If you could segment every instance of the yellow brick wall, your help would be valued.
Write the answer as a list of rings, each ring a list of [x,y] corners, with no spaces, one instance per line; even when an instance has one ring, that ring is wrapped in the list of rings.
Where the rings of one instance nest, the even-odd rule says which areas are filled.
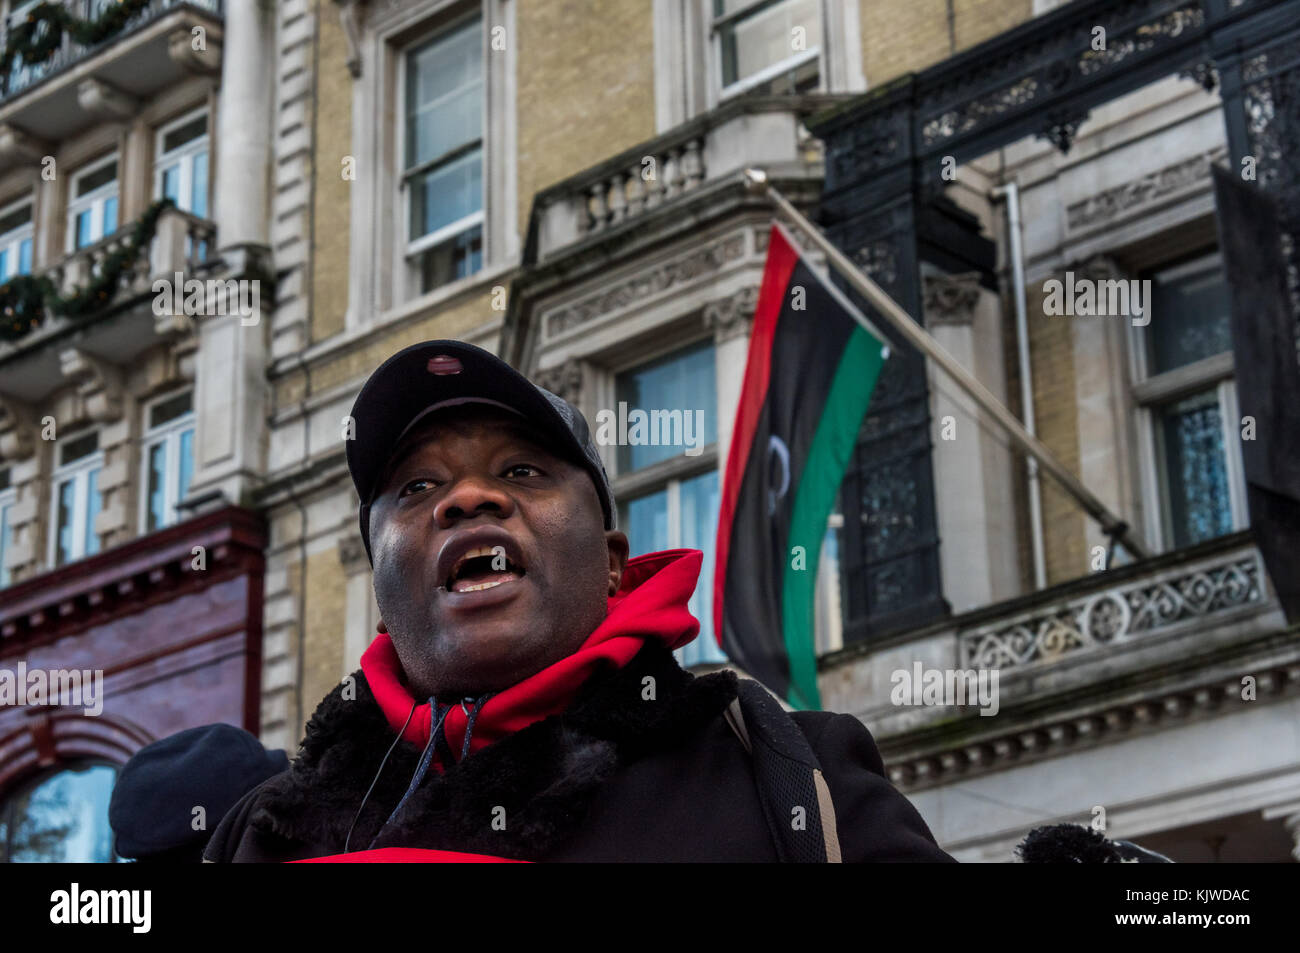
[[[428,339],[457,338],[500,315],[491,309],[492,288],[486,285],[481,292],[455,300],[422,320],[392,329],[337,355],[312,370],[311,381],[313,392],[319,392],[349,381],[361,382],[388,357],[405,347]],[[296,369],[274,383],[276,406],[284,406],[304,399],[305,377]]]
[[[1073,325],[1070,318],[1043,314],[1043,285],[1027,288],[1027,316],[1037,431],[1040,439],[1077,476],[1080,472],[1080,455],[1076,390],[1073,356]],[[1046,544],[1045,553],[1049,585],[1086,575],[1089,569],[1084,528],[1085,515],[1076,502],[1044,474],[1040,477]]]
[[[516,13],[518,89],[517,102],[518,187],[520,235],[526,235],[531,201],[536,192],[655,135],[654,64],[652,5],[648,0],[519,0]]]
[[[343,156],[353,154],[351,122],[353,79],[346,65],[347,46],[334,0],[318,0],[316,10],[318,33],[316,72],[317,105],[314,158],[315,178],[312,201],[310,340],[319,341],[343,330],[348,296],[350,182],[342,178]]]
[[[860,0],[859,10],[862,38],[863,67],[869,88],[881,85],[907,72],[919,71],[1008,29],[1032,15],[1032,0]]]
[[[309,718],[319,701],[335,687],[342,677],[343,667],[344,626],[346,617],[346,577],[337,548],[310,554],[307,558],[306,582],[307,586],[303,688],[304,718]]]

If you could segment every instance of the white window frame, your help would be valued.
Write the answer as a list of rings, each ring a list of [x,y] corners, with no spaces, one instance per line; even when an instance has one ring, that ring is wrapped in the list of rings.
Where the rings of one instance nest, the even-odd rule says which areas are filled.
[[[139,486],[138,526],[141,534],[156,532],[180,521],[177,505],[186,497],[179,486],[181,437],[185,431],[196,431],[196,414],[193,408],[193,388],[185,387],[152,399],[145,405],[142,419],[145,427],[142,443]],[[165,460],[164,464],[165,484],[163,489],[164,507],[164,519],[161,525],[151,528],[148,524],[150,510],[148,486],[150,467],[150,457],[153,447],[164,445]],[[191,410],[155,427],[148,427],[149,416],[154,406],[188,392],[191,396]],[[192,454],[198,448],[192,444]]]
[[[488,266],[486,213],[490,170],[488,112],[491,26],[480,6],[476,5],[468,12],[421,34],[419,38],[403,45],[396,51],[397,61],[395,96],[398,119],[396,133],[396,187],[401,226],[402,270],[408,299],[434,292],[437,288],[424,291],[419,286],[419,258],[422,253],[480,225],[483,229],[481,265],[477,271],[458,280],[471,280]],[[407,129],[407,65],[411,53],[441,36],[456,32],[475,22],[480,25],[482,64],[480,99],[481,132],[478,141],[483,185],[478,210],[417,239],[411,241],[411,207],[408,170],[406,165]]]
[[[21,271],[21,248],[23,241],[31,241],[31,250],[30,254],[34,255],[34,219],[35,211],[34,196],[29,194],[0,208],[0,219],[26,206],[31,209],[31,215],[27,223],[0,235],[0,251],[8,251],[9,260],[13,265],[13,270],[7,274],[0,274],[0,284],[17,275],[31,273]]]
[[[67,234],[64,249],[70,253],[77,250],[77,217],[89,209],[92,213],[92,236],[91,240],[83,248],[92,246],[112,233],[104,231],[104,205],[111,197],[118,200],[117,219],[114,232],[122,226],[122,211],[120,198],[121,170],[119,153],[115,151],[107,156],[80,168],[72,175],[67,206]],[[80,180],[111,164],[118,164],[113,180],[81,196],[77,196],[77,186]]]
[[[1233,532],[1247,528],[1249,520],[1240,437],[1240,413],[1235,384],[1235,364],[1231,350],[1167,371],[1152,375],[1149,369],[1149,349],[1152,338],[1145,329],[1127,321],[1132,387],[1137,426],[1137,447],[1143,505],[1143,526],[1146,538],[1159,553],[1172,550],[1175,544],[1168,487],[1157,429],[1160,408],[1174,401],[1213,389],[1216,393],[1221,421],[1231,527]],[[1222,261],[1220,249],[1216,248],[1194,258],[1168,267],[1195,273],[1200,265],[1217,256]],[[1152,314],[1152,320],[1160,320],[1159,314]]]
[[[9,554],[7,544],[12,537],[12,512],[17,500],[17,487],[12,485],[0,491],[0,590],[10,584],[7,562]]]
[[[630,472],[621,472],[618,468],[618,446],[600,446],[606,471],[610,476],[616,504],[621,507],[637,499],[663,491],[666,495],[666,517],[668,528],[667,549],[682,547],[681,506],[680,487],[686,481],[714,471],[717,475],[720,493],[725,476],[717,442],[704,446],[696,458],[679,454]],[[711,335],[686,338],[656,333],[651,340],[664,342],[638,350],[623,360],[604,364],[598,373],[594,395],[600,407],[617,408],[617,377],[621,374],[706,343],[717,362],[717,344]],[[706,665],[725,664],[726,658],[712,657],[689,664]],[[683,649],[673,652],[680,664],[686,665]],[[697,587],[712,586],[712,579],[705,579],[702,574]],[[715,377],[714,410],[716,414],[719,399]],[[714,642],[710,647],[712,656],[721,655]]]
[[[160,199],[163,195],[163,179],[165,170],[176,163],[180,163],[180,176],[179,193],[184,201],[176,203],[178,208],[191,214],[196,214],[192,208],[188,208],[193,189],[194,160],[201,151],[208,154],[208,179],[205,199],[206,213],[203,218],[212,219],[212,187],[211,119],[207,105],[197,108],[157,128],[155,133],[154,154],[154,199]],[[162,151],[166,135],[200,117],[208,119],[203,135],[168,152]]]
[[[90,473],[97,470],[103,473],[104,455],[102,447],[91,453],[54,468],[51,478],[51,504],[49,525],[50,529],[47,551],[48,565],[53,568],[73,563],[88,555],[86,551],[87,522],[89,510],[88,482]],[[72,533],[72,550],[67,562],[58,563],[58,512],[60,486],[69,480],[74,480],[74,491]],[[64,442],[72,442],[94,431],[81,431],[63,438]],[[102,512],[102,490],[99,490],[101,501]]]
[[[817,44],[807,50],[796,53],[751,75],[723,86],[722,66],[723,62],[721,36],[725,27],[760,12],[757,8],[778,6],[784,3],[793,3],[797,0],[751,0],[746,6],[721,17],[714,15],[713,0],[704,0],[709,26],[711,57],[710,69],[717,102],[725,101],[814,60],[818,63],[818,92],[828,88],[828,64],[825,52],[827,48],[828,13],[826,0],[818,0],[821,35]]]

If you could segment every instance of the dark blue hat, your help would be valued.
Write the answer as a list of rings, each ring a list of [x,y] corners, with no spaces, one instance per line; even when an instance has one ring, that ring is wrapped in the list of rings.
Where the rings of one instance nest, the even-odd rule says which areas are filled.
[[[142,747],[122,768],[110,799],[109,820],[116,838],[118,856],[141,859],[164,855],[178,859],[190,851],[196,863],[214,827],[244,794],[267,779],[289,768],[289,759],[283,750],[267,751],[252,733],[227,724],[219,723],[185,730]],[[204,808],[204,829],[194,830],[195,807]]]

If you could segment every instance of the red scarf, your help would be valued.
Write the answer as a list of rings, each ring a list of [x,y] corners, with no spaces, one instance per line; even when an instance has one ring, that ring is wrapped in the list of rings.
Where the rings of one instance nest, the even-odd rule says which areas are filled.
[[[686,606],[694,590],[703,561],[700,550],[680,549],[642,555],[628,561],[618,592],[608,600],[607,617],[575,652],[488,699],[478,716],[471,734],[471,754],[541,719],[565,711],[575,693],[600,664],[610,661],[619,669],[628,663],[652,637],[671,650],[687,644],[698,635],[699,623]],[[407,687],[396,651],[389,634],[379,634],[362,656],[361,667],[373,694],[395,733],[408,724],[402,738],[422,748],[428,743],[432,723],[431,705],[425,699],[411,716],[412,704],[418,701]],[[459,757],[468,717],[460,705],[453,705],[445,717],[444,732],[452,751]],[[441,771],[437,757],[432,763]]]

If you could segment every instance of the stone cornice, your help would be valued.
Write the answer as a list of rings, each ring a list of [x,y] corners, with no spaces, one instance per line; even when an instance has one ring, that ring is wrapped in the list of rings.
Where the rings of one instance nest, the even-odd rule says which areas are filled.
[[[980,716],[948,721],[939,727],[888,738],[878,738],[891,781],[903,791],[915,791],[998,770],[1010,768],[1221,714],[1228,705],[1263,704],[1300,694],[1300,651],[1294,630],[1272,633],[1247,646],[1237,646],[1217,659],[1183,658],[1177,662],[1181,674],[1145,672],[1145,687],[1134,690],[1130,682],[1108,691],[1093,684],[1082,690],[1086,697],[1041,701],[1020,711],[1004,707],[995,718],[999,728],[980,732]],[[1255,678],[1256,701],[1246,701],[1241,698],[1244,676]]]

